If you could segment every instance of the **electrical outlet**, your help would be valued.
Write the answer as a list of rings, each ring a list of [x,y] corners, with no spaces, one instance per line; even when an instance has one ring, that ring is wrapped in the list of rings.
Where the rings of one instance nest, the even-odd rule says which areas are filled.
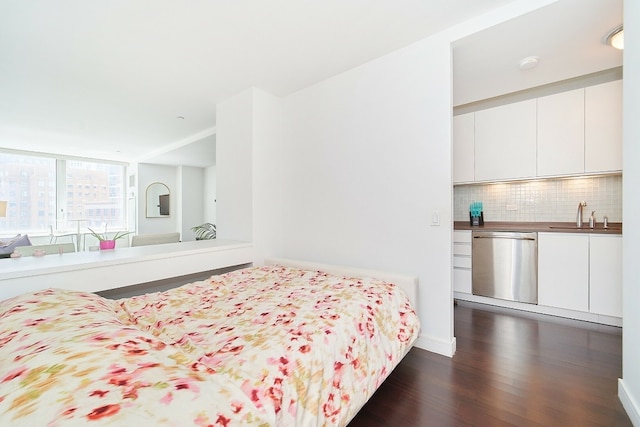
[[[507,204],[506,206],[506,210],[509,211],[514,211],[518,210],[518,206],[515,204]]]

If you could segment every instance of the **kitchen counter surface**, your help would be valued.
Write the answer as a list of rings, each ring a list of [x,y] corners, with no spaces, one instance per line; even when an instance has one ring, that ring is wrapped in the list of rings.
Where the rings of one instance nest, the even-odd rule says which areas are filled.
[[[577,228],[574,222],[491,222],[485,221],[484,225],[480,226],[471,226],[468,221],[454,221],[454,230],[500,231],[531,232],[549,232],[606,234],[618,235],[622,234],[622,223],[614,223],[610,222],[607,229],[603,229],[603,223],[597,223],[594,229],[590,229],[587,222],[582,228]]]

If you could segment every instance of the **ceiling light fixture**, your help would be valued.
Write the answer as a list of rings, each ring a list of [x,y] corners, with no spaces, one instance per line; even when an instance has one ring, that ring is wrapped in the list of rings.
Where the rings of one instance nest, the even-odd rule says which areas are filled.
[[[519,62],[519,68],[522,70],[528,70],[534,68],[538,65],[539,58],[536,56],[530,56],[523,59]]]
[[[623,50],[624,46],[624,31],[622,25],[613,30],[606,36],[605,40],[607,44],[619,50]]]

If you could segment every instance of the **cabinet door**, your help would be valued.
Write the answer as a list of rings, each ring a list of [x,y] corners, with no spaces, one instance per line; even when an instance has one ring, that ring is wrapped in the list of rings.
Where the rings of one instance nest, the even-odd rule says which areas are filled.
[[[537,176],[551,176],[575,174],[580,174],[584,172],[584,89],[578,89],[538,98],[537,123]]]
[[[475,112],[475,181],[499,180],[534,177],[536,170],[536,100],[533,99]]]
[[[538,305],[568,309],[585,312],[589,312],[589,235],[556,233],[538,233]]]
[[[454,291],[470,294],[472,293],[472,254],[471,231],[468,231],[454,231],[453,236],[453,269]]]
[[[453,183],[474,182],[474,112],[453,117]]]
[[[590,173],[595,172],[622,171],[622,81],[619,80],[585,88],[585,172]]]
[[[593,313],[617,317],[622,317],[622,236],[597,235],[595,234],[590,236],[590,311]]]

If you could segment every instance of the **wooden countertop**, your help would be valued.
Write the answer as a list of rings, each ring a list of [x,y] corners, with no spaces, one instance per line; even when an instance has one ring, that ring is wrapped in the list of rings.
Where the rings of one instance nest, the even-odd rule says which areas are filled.
[[[494,231],[536,232],[584,233],[622,235],[622,223],[609,223],[607,229],[603,229],[603,224],[599,221],[594,229],[589,228],[588,223],[584,224],[582,228],[577,228],[574,222],[491,222],[485,221],[484,225],[480,226],[471,226],[468,221],[454,221],[454,230],[471,230]]]

